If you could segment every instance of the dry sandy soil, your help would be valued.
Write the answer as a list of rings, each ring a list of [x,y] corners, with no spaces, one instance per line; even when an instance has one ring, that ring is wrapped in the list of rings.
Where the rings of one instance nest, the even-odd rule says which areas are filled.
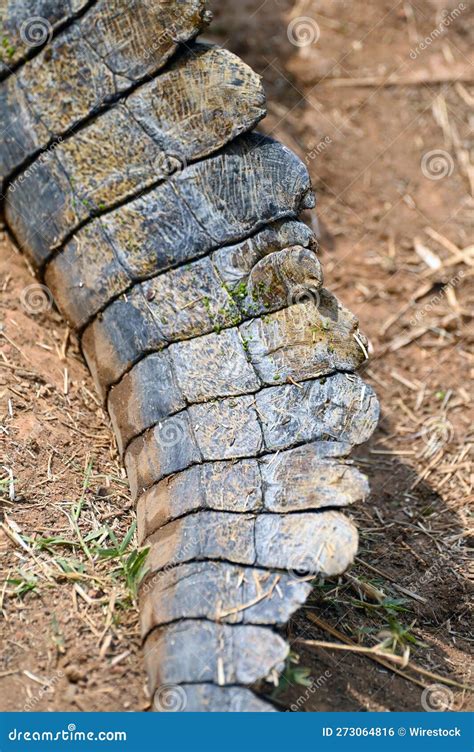
[[[358,314],[373,354],[364,374],[377,390],[384,411],[378,433],[356,459],[371,478],[372,497],[354,513],[362,535],[358,560],[349,573],[337,581],[315,583],[314,595],[287,627],[293,655],[279,687],[260,687],[282,707],[300,711],[468,709],[472,676],[467,559],[472,503],[472,330],[472,193],[474,174],[469,151],[469,113],[474,101],[467,2],[322,0],[308,2],[231,0],[216,2],[211,38],[235,51],[264,76],[270,113],[262,128],[294,149],[307,162],[317,192],[322,258],[327,286]],[[1,636],[0,703],[1,710],[143,710],[149,708],[141,661],[134,591],[133,540],[124,539],[135,520],[107,418],[98,402],[75,341],[44,290],[36,288],[23,259],[4,235],[0,253],[1,290],[0,413],[2,521],[0,551],[3,581],[0,587]],[[399,658],[383,665],[358,650],[379,644]]]

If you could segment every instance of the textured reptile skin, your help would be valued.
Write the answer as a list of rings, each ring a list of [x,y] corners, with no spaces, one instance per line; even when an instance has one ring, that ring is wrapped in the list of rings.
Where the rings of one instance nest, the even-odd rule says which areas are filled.
[[[175,691],[182,711],[273,711],[250,687],[282,670],[289,648],[280,629],[312,590],[308,575],[339,575],[351,564],[357,550],[357,530],[343,509],[367,497],[368,481],[347,458],[353,446],[368,440],[378,421],[378,402],[372,390],[354,373],[366,358],[367,344],[354,317],[324,287],[315,236],[297,217],[314,203],[306,166],[282,144],[251,130],[266,113],[260,78],[232,53],[192,41],[210,19],[202,0],[146,0],[35,4],[51,27],[51,37],[36,48],[14,51],[1,70],[0,109],[6,129],[0,153],[7,223],[23,251],[53,292],[57,305],[77,331],[99,394],[108,408],[137,509],[140,542],[149,548],[148,571],[140,592],[141,626],[150,691],[156,692],[156,710],[164,710]],[[15,39],[30,10],[27,2],[7,2],[2,10]]]

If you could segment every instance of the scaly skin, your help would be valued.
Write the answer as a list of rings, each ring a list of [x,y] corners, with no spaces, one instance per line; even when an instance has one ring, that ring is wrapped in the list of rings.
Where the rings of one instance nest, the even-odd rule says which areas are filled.
[[[0,81],[13,74],[20,64],[39,53],[59,29],[64,29],[77,17],[93,4],[95,0],[9,0],[0,5]]]
[[[107,3],[100,0],[63,28],[31,61],[18,54],[18,71],[0,84],[0,108],[7,124],[7,138],[0,152],[9,226],[34,268],[46,280],[60,309],[77,331],[99,394],[107,405],[137,507],[139,540],[148,550],[148,572],[140,591],[141,626],[149,684],[157,710],[218,711],[273,711],[250,687],[281,671],[290,648],[277,630],[306,599],[311,588],[307,575],[338,575],[350,565],[357,551],[357,530],[343,509],[367,497],[368,481],[347,459],[352,447],[368,440],[378,421],[378,403],[372,390],[354,373],[366,357],[366,342],[353,315],[325,289],[314,236],[297,216],[314,204],[307,170],[298,158],[275,140],[249,132],[264,115],[264,97],[259,77],[229,52],[191,42],[209,19],[202,0],[168,0]],[[9,23],[14,26],[15,8],[8,2]],[[55,140],[55,148],[38,157]]]

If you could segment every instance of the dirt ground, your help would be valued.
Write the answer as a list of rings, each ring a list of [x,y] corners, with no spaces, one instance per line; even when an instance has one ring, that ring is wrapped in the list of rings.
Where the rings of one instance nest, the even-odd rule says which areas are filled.
[[[293,2],[281,0],[214,1],[215,20],[209,37],[236,52],[264,76],[270,114],[261,127],[293,148],[308,165],[317,192],[322,261],[327,287],[358,315],[371,344],[371,359],[363,375],[377,389],[383,417],[372,443],[358,452],[357,461],[371,479],[372,495],[355,513],[361,536],[359,556],[351,571],[336,581],[316,582],[312,597],[287,628],[293,657],[278,688],[260,687],[284,710],[466,710],[470,705],[472,634],[469,618],[468,550],[472,501],[472,353],[473,181],[468,138],[474,91],[467,3],[312,0]],[[71,335],[45,291],[35,286],[24,261],[5,236],[1,241],[0,486],[3,514],[0,542],[2,581],[0,588],[1,633],[0,706],[2,710],[143,710],[149,708],[140,653],[135,596],[140,569],[134,557],[133,512],[108,423]],[[360,650],[380,645],[399,659],[382,665]]]

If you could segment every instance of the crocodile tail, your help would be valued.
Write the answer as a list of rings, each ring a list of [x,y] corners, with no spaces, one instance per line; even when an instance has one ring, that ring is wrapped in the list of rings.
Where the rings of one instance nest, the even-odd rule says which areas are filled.
[[[266,113],[261,78],[230,52],[193,41],[210,19],[202,0],[72,2],[49,5],[51,38],[37,49],[18,53],[0,84],[0,106],[7,134],[0,156],[7,224],[38,275],[48,283],[58,306],[76,331],[97,389],[108,410],[136,504],[140,544],[148,548],[148,571],[140,590],[140,620],[149,685],[157,711],[274,711],[253,689],[263,679],[276,680],[290,652],[281,628],[310,595],[312,577],[340,575],[352,562],[358,546],[357,530],[344,509],[368,496],[368,482],[348,458],[352,448],[370,438],[378,419],[377,397],[355,372],[367,357],[367,343],[354,316],[324,287],[315,236],[298,215],[315,204],[305,164],[280,143],[252,130]],[[6,3],[8,23],[24,22],[22,3]]]

